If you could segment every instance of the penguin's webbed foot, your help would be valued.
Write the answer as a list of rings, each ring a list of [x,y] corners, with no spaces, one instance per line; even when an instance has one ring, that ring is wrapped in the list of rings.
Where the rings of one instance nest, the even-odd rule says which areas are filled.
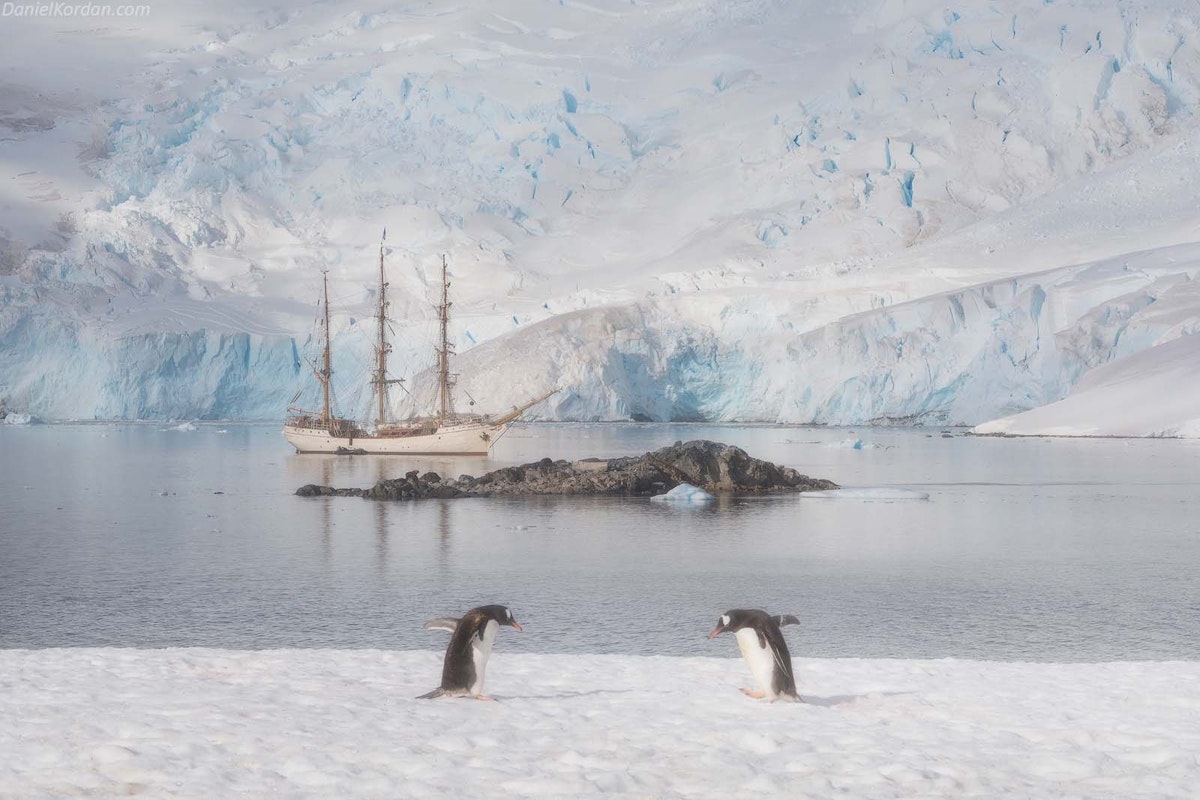
[[[747,696],[754,699],[761,699],[765,697],[765,693],[761,691],[757,691],[745,688],[741,688],[740,691]]]
[[[475,695],[474,699],[482,701],[497,702],[496,699],[489,696],[483,695]]]

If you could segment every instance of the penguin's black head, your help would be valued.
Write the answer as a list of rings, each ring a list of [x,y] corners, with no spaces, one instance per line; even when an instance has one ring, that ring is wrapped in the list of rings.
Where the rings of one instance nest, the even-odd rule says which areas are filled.
[[[742,609],[731,609],[720,617],[714,630],[709,634],[708,639],[714,638],[722,633],[730,631],[736,631],[742,628],[753,626],[756,615],[761,615],[765,616],[765,612]]]
[[[722,633],[729,631],[736,630],[734,619],[738,614],[738,610],[731,610],[720,616],[714,629],[709,635],[708,639],[714,638]]]
[[[505,606],[499,604],[480,607],[478,610],[500,625],[506,625],[511,627],[518,631],[523,629],[515,620],[511,611]]]

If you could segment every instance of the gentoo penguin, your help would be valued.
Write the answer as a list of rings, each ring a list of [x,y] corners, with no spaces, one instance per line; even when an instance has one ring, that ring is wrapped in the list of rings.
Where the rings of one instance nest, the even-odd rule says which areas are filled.
[[[488,605],[471,609],[460,618],[445,617],[432,619],[425,623],[424,628],[448,630],[453,633],[445,655],[441,687],[419,697],[423,699],[444,696],[468,696],[483,700],[492,700],[482,694],[486,668],[499,626],[506,625],[520,631],[521,627],[514,619],[510,609],[501,605]]]
[[[726,631],[734,631],[741,652],[762,691],[742,690],[748,696],[758,699],[765,697],[772,701],[779,699],[790,701],[801,701],[796,691],[791,657],[780,628],[790,624],[798,624],[798,619],[791,615],[772,616],[761,610],[749,609],[731,609],[721,616],[716,627],[707,638],[711,639]]]

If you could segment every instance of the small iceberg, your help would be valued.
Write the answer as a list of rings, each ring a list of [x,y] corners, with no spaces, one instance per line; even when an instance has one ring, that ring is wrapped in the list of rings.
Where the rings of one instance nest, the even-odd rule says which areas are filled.
[[[192,422],[186,422],[168,429],[167,430],[173,431],[190,432],[197,431],[198,427]]]
[[[29,414],[10,412],[2,418],[4,423],[10,425],[31,425],[34,421],[34,417]]]
[[[852,500],[873,502],[922,501],[929,501],[929,493],[897,488],[878,487],[880,488],[857,488],[804,492],[801,497],[816,499],[841,500]]]
[[[834,442],[830,442],[827,446],[834,448],[859,450],[870,449],[882,449],[884,446],[877,443],[866,443],[860,438],[853,437]]]
[[[707,503],[716,499],[713,495],[702,489],[687,483],[681,483],[663,495],[657,495],[649,498],[653,501],[688,503]]]

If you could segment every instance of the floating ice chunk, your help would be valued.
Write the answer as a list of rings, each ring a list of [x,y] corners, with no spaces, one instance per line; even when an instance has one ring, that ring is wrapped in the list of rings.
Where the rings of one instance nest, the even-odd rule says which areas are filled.
[[[34,420],[32,415],[14,412],[9,412],[3,419],[3,423],[11,425],[30,425]]]
[[[820,499],[894,502],[899,501],[926,501],[930,498],[928,493],[899,488],[878,487],[874,488],[858,488],[805,492],[802,497]]]
[[[198,430],[198,427],[192,422],[185,422],[181,424],[170,428],[167,430],[175,431],[190,432]]]
[[[698,503],[707,503],[716,499],[713,495],[700,488],[687,483],[681,483],[666,493],[652,497],[651,501]]]
[[[869,449],[880,449],[882,445],[875,443],[865,443],[862,439],[852,437],[840,441],[828,443],[828,447],[860,450]]]

